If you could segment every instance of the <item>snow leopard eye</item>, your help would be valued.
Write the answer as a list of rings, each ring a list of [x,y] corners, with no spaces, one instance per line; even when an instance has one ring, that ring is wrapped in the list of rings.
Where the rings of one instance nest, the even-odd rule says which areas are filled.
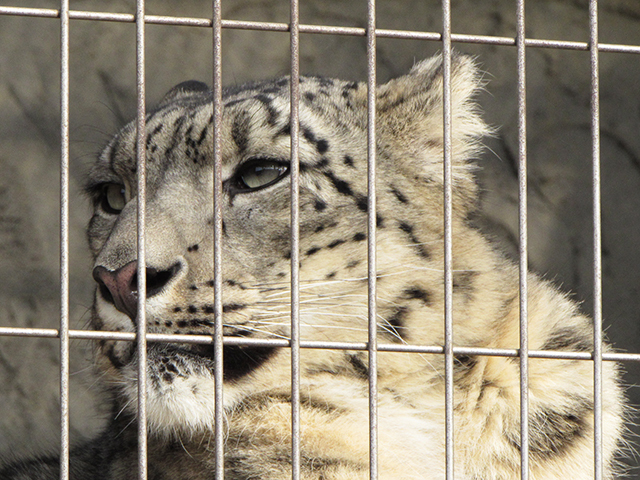
[[[257,159],[248,162],[241,167],[236,174],[236,186],[241,191],[252,191],[267,187],[281,180],[288,172],[288,166],[281,162],[273,160],[263,159]]]
[[[106,213],[115,214],[119,214],[127,203],[126,194],[126,189],[124,185],[112,183],[109,183],[102,186],[100,202],[102,208]]]

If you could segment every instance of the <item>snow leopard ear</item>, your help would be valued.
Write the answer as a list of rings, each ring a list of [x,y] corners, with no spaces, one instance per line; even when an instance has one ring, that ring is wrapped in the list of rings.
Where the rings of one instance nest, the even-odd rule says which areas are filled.
[[[177,100],[198,94],[205,94],[210,92],[210,87],[206,84],[202,82],[194,80],[190,80],[181,83],[171,88],[159,103],[158,107],[161,107]]]
[[[395,162],[408,162],[412,165],[404,165],[415,171],[416,166],[431,178],[440,176],[442,171],[443,139],[443,69],[442,56],[436,56],[416,64],[407,75],[392,80],[378,87],[377,92],[378,143],[379,149],[395,158]],[[451,76],[452,144],[454,162],[458,165],[465,164],[468,159],[478,152],[482,135],[490,134],[490,130],[480,117],[478,109],[474,101],[474,95],[482,86],[482,75],[471,57],[455,53],[452,57]]]

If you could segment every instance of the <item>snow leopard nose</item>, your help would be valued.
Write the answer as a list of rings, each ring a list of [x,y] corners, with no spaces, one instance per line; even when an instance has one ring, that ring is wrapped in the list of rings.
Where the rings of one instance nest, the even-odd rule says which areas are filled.
[[[107,302],[111,303],[120,311],[128,315],[134,321],[137,315],[138,290],[137,261],[133,261],[113,272],[102,266],[94,267],[93,275],[102,296]],[[146,267],[146,296],[149,298],[159,293],[175,275],[180,269],[181,264],[177,263],[168,269],[160,271],[151,267]]]

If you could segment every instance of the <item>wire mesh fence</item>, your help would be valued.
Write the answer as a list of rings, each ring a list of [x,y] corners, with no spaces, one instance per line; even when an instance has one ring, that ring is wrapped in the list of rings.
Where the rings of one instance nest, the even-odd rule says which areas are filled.
[[[139,360],[138,416],[139,478],[147,478],[146,342],[179,342],[215,346],[216,478],[224,477],[222,347],[227,345],[253,345],[291,349],[291,391],[292,391],[292,478],[300,478],[300,348],[368,351],[369,371],[370,478],[377,478],[377,352],[405,352],[445,356],[446,474],[448,479],[454,476],[454,355],[518,357],[520,366],[522,478],[528,478],[528,358],[558,358],[594,362],[594,478],[602,478],[602,362],[640,362],[640,352],[603,352],[603,231],[601,214],[601,57],[607,53],[629,55],[629,62],[637,62],[640,44],[600,42],[598,0],[589,1],[586,23],[589,38],[582,41],[528,37],[524,0],[513,5],[514,36],[457,33],[454,21],[461,12],[451,10],[450,2],[443,0],[440,5],[441,31],[378,28],[375,0],[369,0],[360,26],[302,23],[300,9],[304,7],[294,0],[289,3],[289,21],[233,20],[222,17],[224,5],[214,0],[210,16],[149,15],[144,1],[137,0],[135,13],[70,10],[68,0],[53,8],[0,6],[0,19],[9,23],[15,17],[31,17],[60,23],[60,260],[59,327],[0,326],[0,337],[59,338],[61,479],[69,478],[69,455],[70,455],[70,340],[135,340]],[[291,338],[262,340],[222,336],[222,210],[220,205],[221,185],[220,136],[214,133],[214,310],[217,316],[213,335],[171,335],[146,332],[145,295],[139,295],[137,332],[90,331],[70,328],[70,117],[74,116],[69,105],[71,88],[83,88],[68,82],[74,50],[71,40],[75,24],[100,22],[135,24],[135,34],[129,39],[136,44],[138,188],[138,291],[145,292],[145,109],[147,76],[146,32],[153,25],[203,29],[212,33],[214,132],[220,131],[224,50],[223,31],[279,32],[289,37],[289,62],[291,75]],[[307,341],[300,334],[298,146],[300,136],[298,79],[301,71],[301,45],[306,35],[355,37],[366,41],[366,81],[368,86],[368,342]],[[444,69],[445,345],[399,345],[380,342],[376,334],[376,103],[377,42],[382,39],[415,40],[442,51]],[[452,197],[451,162],[451,56],[453,46],[464,51],[466,45],[493,47],[498,57],[504,49],[515,50],[517,61],[510,66],[516,74],[517,152],[515,153],[518,187],[518,254],[520,268],[520,345],[518,349],[479,348],[474,346],[453,346]],[[526,56],[533,49],[584,52],[589,55],[592,214],[592,306],[595,333],[593,352],[565,352],[528,349],[527,273],[529,269],[528,192],[528,77],[530,74]]]

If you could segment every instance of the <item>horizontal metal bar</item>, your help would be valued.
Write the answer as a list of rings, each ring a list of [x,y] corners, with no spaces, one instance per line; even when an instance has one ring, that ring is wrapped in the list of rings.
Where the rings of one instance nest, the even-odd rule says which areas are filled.
[[[289,23],[229,20],[222,20],[222,28],[231,29],[285,32],[289,32]],[[212,24],[211,19],[206,18],[146,15],[145,24],[204,27],[211,28]],[[73,20],[81,20],[104,21],[126,23],[135,23],[135,15],[129,14],[71,10],[68,17]],[[356,36],[366,36],[366,29],[358,27],[326,26],[322,25],[306,25],[300,24],[299,33],[314,34]],[[379,38],[388,38],[433,41],[442,41],[442,34],[435,32],[424,32],[404,30],[376,29],[374,34]],[[458,34],[452,33],[451,38],[452,42],[459,43],[516,46],[516,40],[512,37]],[[577,42],[569,41],[526,38],[525,47],[588,51],[590,45],[586,42]],[[0,6],[0,15],[13,16],[22,16],[46,18],[59,18],[59,9],[29,8]],[[633,45],[600,43],[597,50],[602,52],[640,54],[640,45]]]
[[[137,333],[129,332],[74,330],[69,330],[69,338],[84,340],[102,340],[135,341]],[[205,335],[190,335],[146,333],[147,342],[160,343],[213,344],[213,336]],[[59,329],[0,327],[0,337],[16,337],[59,338]],[[300,347],[310,349],[355,350],[367,350],[369,345],[365,342],[339,342],[300,340]],[[507,349],[472,347],[453,347],[454,354],[459,355],[495,356],[502,357],[519,357],[519,349]],[[443,346],[378,344],[377,350],[383,352],[437,354],[444,354]],[[288,348],[291,344],[287,338],[274,339],[262,339],[231,337],[224,337],[224,345],[251,346],[264,346]],[[530,350],[528,356],[532,358],[578,360],[593,360],[593,355],[589,352],[575,352]],[[640,353],[603,353],[602,358],[606,361],[640,361]]]

